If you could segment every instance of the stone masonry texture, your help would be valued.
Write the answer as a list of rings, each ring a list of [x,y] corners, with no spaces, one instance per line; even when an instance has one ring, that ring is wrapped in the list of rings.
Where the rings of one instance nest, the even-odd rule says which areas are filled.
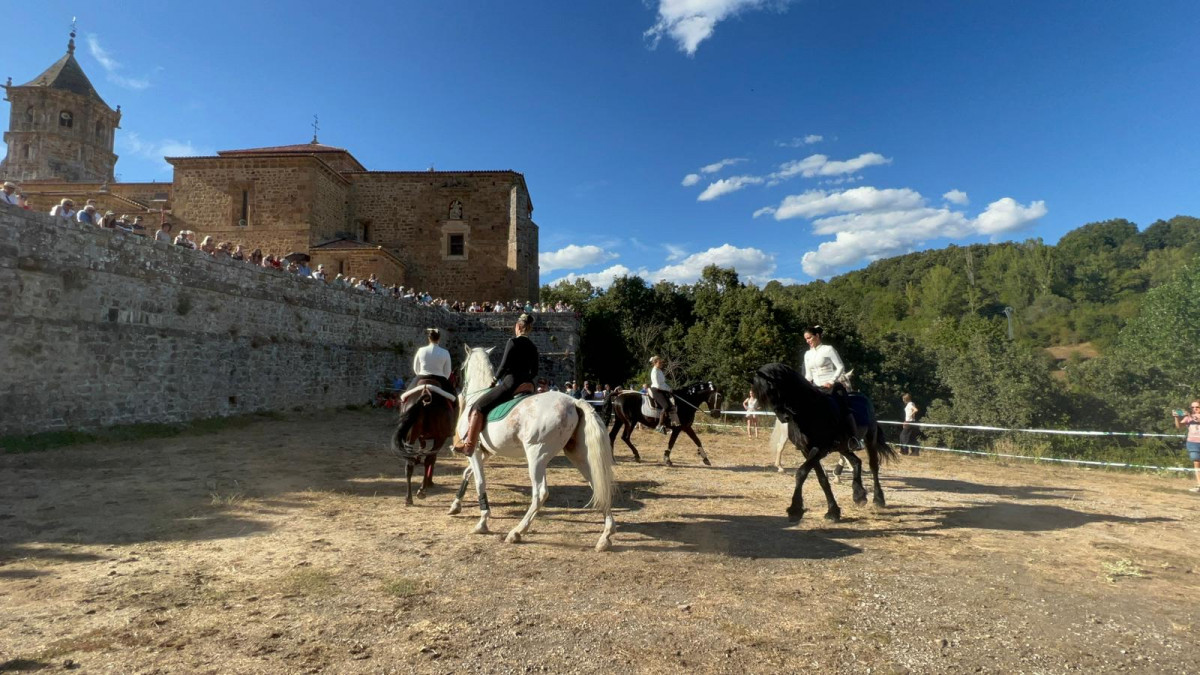
[[[5,209],[0,210],[0,421],[0,435],[150,422],[174,422],[255,412],[327,408],[368,402],[397,375],[410,378],[412,353],[425,342],[424,327],[443,328],[443,342],[459,367],[465,345],[502,347],[516,318],[510,314],[453,314],[443,310],[339,288],[123,233],[82,225],[59,225],[43,213]],[[542,374],[559,383],[574,377],[579,324],[571,314],[537,315],[533,338],[542,352]]]

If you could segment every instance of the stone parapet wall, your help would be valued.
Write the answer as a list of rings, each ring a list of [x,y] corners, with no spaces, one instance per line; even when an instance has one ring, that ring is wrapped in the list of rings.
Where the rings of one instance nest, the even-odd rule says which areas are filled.
[[[456,365],[461,361],[462,344],[501,346],[510,334],[515,315],[451,314],[443,310],[321,284],[278,272],[92,226],[60,226],[42,213],[0,209],[0,374],[0,435],[145,422],[169,422],[263,411],[325,408],[367,402],[396,375],[411,376],[411,359],[428,325],[443,328]],[[579,323],[570,315],[544,315],[534,335],[542,350],[544,367],[554,379],[569,379],[574,372]]]

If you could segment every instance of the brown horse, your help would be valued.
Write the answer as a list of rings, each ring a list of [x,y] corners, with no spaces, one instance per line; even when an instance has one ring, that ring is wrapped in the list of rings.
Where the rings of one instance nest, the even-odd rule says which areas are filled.
[[[680,433],[684,433],[696,443],[698,453],[705,465],[712,465],[700,440],[692,428],[700,404],[707,403],[710,416],[719,417],[721,395],[716,389],[712,382],[700,382],[674,391],[673,396],[680,424],[676,426],[667,424],[671,430],[667,448],[663,460],[666,465],[673,466],[670,456],[673,447]],[[616,419],[608,437],[615,447],[615,439],[624,427],[621,438],[632,451],[635,463],[641,461],[640,454],[631,441],[632,432],[639,423],[652,429],[658,426],[662,411],[655,410],[651,416],[643,413],[643,394],[635,391],[622,392],[616,391],[605,401],[605,418],[611,410]]]
[[[424,476],[416,497],[425,498],[427,488],[433,485],[433,474],[438,452],[449,443],[453,435],[458,413],[453,390],[437,378],[420,380],[401,396],[401,410],[397,427],[392,437],[392,449],[406,462],[406,505],[413,505],[411,482],[414,466],[418,463],[424,463]]]

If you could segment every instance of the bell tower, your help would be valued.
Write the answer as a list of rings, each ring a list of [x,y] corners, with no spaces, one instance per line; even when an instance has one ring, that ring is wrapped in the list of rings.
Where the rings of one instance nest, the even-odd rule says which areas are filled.
[[[117,156],[113,153],[114,135],[121,118],[120,108],[111,109],[99,95],[75,59],[75,30],[72,26],[66,54],[33,80],[23,85],[13,85],[10,77],[4,87],[6,100],[10,102],[10,123],[3,137],[7,145],[7,155],[0,164],[0,179],[20,181],[37,180],[58,180],[70,182],[113,182]]]

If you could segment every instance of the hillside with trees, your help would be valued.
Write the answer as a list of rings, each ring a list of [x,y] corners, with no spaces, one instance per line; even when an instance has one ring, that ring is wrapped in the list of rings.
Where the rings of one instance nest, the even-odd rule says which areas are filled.
[[[607,289],[598,289],[585,280],[543,287],[542,300],[569,302],[582,311],[581,362],[584,377],[603,383],[639,386],[645,382],[649,356],[661,353],[672,381],[714,380],[735,400],[741,400],[753,369],[772,360],[799,365],[804,325],[819,324],[857,376],[857,387],[872,397],[884,418],[898,419],[901,392],[911,391],[933,420],[951,423],[1164,432],[1172,427],[1167,411],[1200,394],[1200,219],[1180,215],[1140,229],[1126,219],[1084,224],[1051,246],[1039,240],[947,247],[882,260],[827,281],[787,286],[774,281],[762,288],[742,282],[733,270],[708,267],[694,285],[649,284],[636,276],[618,279]]]

